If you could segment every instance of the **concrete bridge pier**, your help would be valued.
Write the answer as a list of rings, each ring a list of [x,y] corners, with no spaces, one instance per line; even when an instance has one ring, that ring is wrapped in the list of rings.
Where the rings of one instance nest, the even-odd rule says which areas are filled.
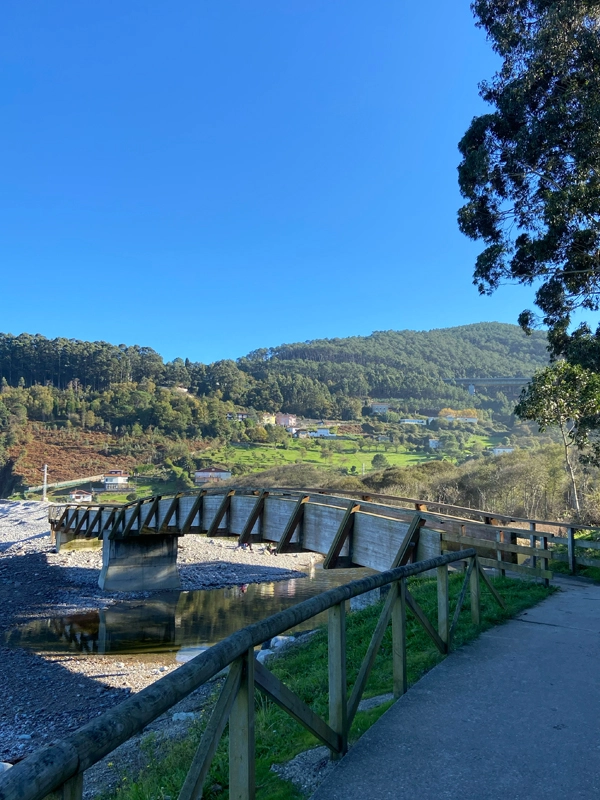
[[[98,583],[100,588],[109,591],[119,591],[123,592],[173,590],[182,589],[177,567],[178,536],[172,534],[164,535],[141,535],[120,539],[109,539],[106,532],[103,539],[103,564]]]

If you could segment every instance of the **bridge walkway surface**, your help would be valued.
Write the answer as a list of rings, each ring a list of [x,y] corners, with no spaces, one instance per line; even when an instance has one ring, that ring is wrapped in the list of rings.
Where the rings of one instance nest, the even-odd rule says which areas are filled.
[[[379,800],[402,797],[407,800],[458,799],[483,800],[505,798],[513,800],[596,799],[600,793],[600,586],[565,578],[556,580],[562,590],[505,624],[483,633],[475,642],[456,651],[416,683],[359,740],[319,787],[311,800]]]

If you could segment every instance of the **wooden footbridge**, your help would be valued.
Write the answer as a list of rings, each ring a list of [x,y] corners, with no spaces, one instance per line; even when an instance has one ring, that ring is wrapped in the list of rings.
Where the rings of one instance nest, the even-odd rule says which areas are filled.
[[[255,735],[255,688],[299,722],[338,759],[348,750],[348,734],[389,623],[392,631],[392,689],[396,698],[407,692],[406,630],[408,612],[419,622],[441,654],[449,654],[468,594],[472,623],[480,624],[480,591],[489,591],[499,605],[504,603],[483,567],[520,571],[543,580],[550,578],[549,559],[567,560],[573,568],[587,559],[576,554],[575,526],[510,519],[467,509],[445,508],[456,516],[413,503],[411,508],[400,507],[398,498],[345,497],[305,491],[277,490],[257,492],[228,490],[149,499],[120,507],[86,506],[58,508],[50,517],[59,547],[63,537],[103,537],[107,583],[112,568],[120,565],[111,548],[116,542],[131,548],[120,555],[136,564],[131,573],[159,574],[160,558],[144,564],[139,548],[144,540],[177,542],[177,536],[198,533],[235,536],[241,544],[262,540],[274,543],[281,552],[294,546],[325,553],[325,567],[335,567],[343,559],[385,570],[328,591],[246,627],[233,634],[59,742],[41,748],[0,777],[0,800],[41,800],[53,792],[62,800],[82,800],[84,772],[228,666],[229,671],[193,759],[177,800],[197,800],[202,797],[203,786],[221,736],[229,722],[229,797],[236,800],[253,800],[256,796],[254,769]],[[329,712],[327,722],[254,657],[256,647],[328,610]],[[346,671],[345,619],[347,602],[356,596],[388,586],[389,590],[353,686],[348,686]],[[435,575],[437,586],[437,620],[432,623],[410,592],[410,577]],[[454,609],[450,607],[448,569],[463,568],[464,578]],[[600,549],[600,543],[585,541],[586,550]],[[431,557],[422,556],[427,549],[439,552]]]
[[[379,570],[389,569],[392,564],[426,559],[463,547],[476,547],[482,565],[523,573],[547,581],[553,576],[549,568],[550,559],[566,561],[573,572],[577,564],[600,565],[600,561],[589,557],[589,550],[600,549],[600,542],[585,541],[586,553],[576,552],[578,525],[508,517],[477,510],[384,495],[353,493],[334,495],[319,490],[265,489],[211,489],[165,497],[155,496],[120,505],[72,504],[50,508],[50,525],[58,548],[73,540],[103,539],[103,566],[99,583],[105,590],[144,591],[180,588],[177,566],[177,537],[193,534],[234,537],[240,546],[264,542],[276,552],[310,551],[324,555],[324,569],[340,566],[364,566]]]

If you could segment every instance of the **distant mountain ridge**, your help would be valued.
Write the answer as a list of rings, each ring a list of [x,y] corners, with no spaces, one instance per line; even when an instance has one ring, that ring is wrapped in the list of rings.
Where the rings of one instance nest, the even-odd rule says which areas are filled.
[[[81,412],[81,401],[101,420],[116,426],[149,425],[170,430],[169,416],[184,414],[174,430],[187,429],[187,435],[212,435],[223,426],[213,424],[228,409],[193,405],[191,398],[212,400],[268,412],[282,410],[309,417],[357,419],[370,399],[394,399],[396,408],[409,412],[425,407],[471,404],[466,387],[447,383],[453,379],[493,377],[529,377],[547,362],[546,336],[539,331],[528,337],[514,324],[480,323],[426,331],[380,331],[367,336],[316,340],[256,350],[234,361],[227,359],[208,364],[178,358],[166,363],[152,348],[58,338],[50,340],[42,336],[0,334],[0,380],[9,387],[40,388],[52,387],[55,392],[77,391],[77,402],[70,397],[27,395],[29,419],[60,419]],[[190,408],[185,412],[176,411],[182,402],[157,396],[162,387],[182,387],[189,390]],[[478,403],[486,407],[486,397],[498,407],[508,404],[500,389],[478,392]],[[159,412],[160,402],[169,402],[172,412]],[[124,399],[116,402],[115,387]]]
[[[530,336],[525,335],[518,326],[504,323],[488,322],[424,331],[403,330],[378,331],[366,336],[313,340],[301,343],[283,344],[271,349],[255,350],[247,356],[246,360],[267,362],[306,361],[360,364],[366,366],[378,363],[401,370],[414,369],[416,362],[421,362],[437,372],[440,378],[527,377],[548,362],[547,341],[545,332],[537,331]],[[237,361],[244,365],[245,358]]]

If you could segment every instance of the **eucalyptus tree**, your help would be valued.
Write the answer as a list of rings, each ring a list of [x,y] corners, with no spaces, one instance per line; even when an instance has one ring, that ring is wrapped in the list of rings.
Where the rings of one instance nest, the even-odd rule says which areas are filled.
[[[480,95],[491,107],[490,111],[473,119],[459,146],[462,158],[459,168],[459,185],[466,202],[459,212],[459,225],[464,234],[485,245],[476,262],[473,281],[482,294],[490,294],[506,281],[537,286],[535,300],[555,354],[567,351],[569,344],[569,326],[575,309],[598,310],[600,297],[600,2],[596,0],[476,0],[471,5],[479,27],[483,28],[502,63],[493,78],[480,84]],[[529,331],[540,317],[527,309],[519,317],[520,326]]]
[[[591,451],[589,458],[597,463],[600,452],[596,431],[600,422],[600,374],[585,369],[578,365],[572,365],[565,361],[559,361],[536,373],[527,387],[523,390],[515,412],[520,418],[537,422],[541,431],[554,427],[559,430],[564,453],[565,465],[571,486],[572,504],[576,511],[581,510],[577,486],[575,448],[583,452],[587,450]]]

